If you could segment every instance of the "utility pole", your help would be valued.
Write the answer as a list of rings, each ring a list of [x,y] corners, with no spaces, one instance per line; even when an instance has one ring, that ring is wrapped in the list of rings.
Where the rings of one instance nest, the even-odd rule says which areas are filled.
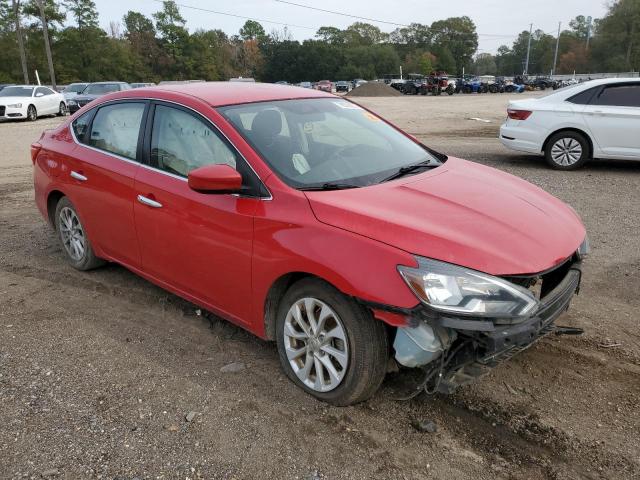
[[[553,67],[552,71],[552,75],[555,75],[557,62],[559,48],[559,44],[561,32],[561,22],[559,22],[558,32],[555,50]]]
[[[532,37],[532,24],[530,24],[530,28],[528,44],[527,51],[525,66],[523,74],[528,75],[529,62],[530,58],[531,41]]]
[[[588,17],[587,18],[587,31],[586,46],[586,50],[590,49],[589,48],[590,39],[591,35],[592,19],[592,17],[590,16]]]
[[[29,84],[29,78],[27,66],[26,54],[25,50],[20,17],[20,0],[12,0],[12,7],[14,18],[16,32],[19,50],[24,81],[25,84]]]
[[[48,27],[46,19],[45,10],[43,0],[37,0],[37,2],[40,12],[41,19],[43,27],[43,31],[45,47],[47,57],[50,76],[52,86],[55,91],[56,85],[55,75],[50,44],[48,32]]]

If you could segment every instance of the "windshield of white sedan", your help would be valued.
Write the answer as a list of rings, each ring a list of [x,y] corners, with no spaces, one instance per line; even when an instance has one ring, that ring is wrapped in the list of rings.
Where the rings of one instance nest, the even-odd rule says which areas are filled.
[[[33,92],[33,87],[8,86],[10,87],[6,87],[0,91],[0,97],[31,97]]]
[[[289,185],[301,189],[351,188],[376,184],[406,174],[417,173],[442,164],[435,156],[374,115],[353,103],[340,99],[323,98],[252,103],[219,108],[221,112],[254,147],[281,178]]]

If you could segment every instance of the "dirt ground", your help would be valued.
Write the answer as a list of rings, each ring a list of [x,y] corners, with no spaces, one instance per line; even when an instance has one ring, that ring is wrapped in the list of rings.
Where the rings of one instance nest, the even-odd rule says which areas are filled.
[[[291,384],[280,370],[275,347],[221,320],[197,315],[195,307],[114,265],[83,274],[66,265],[57,241],[33,205],[29,144],[60,119],[41,119],[34,123],[0,123],[0,478],[213,479],[267,478],[272,479],[631,479],[640,477],[640,163],[597,161],[574,173],[548,170],[542,158],[506,151],[495,137],[511,94],[357,99],[441,151],[508,171],[538,185],[572,205],[585,220],[593,251],[586,265],[582,290],[560,323],[585,328],[583,337],[548,337],[500,367],[480,383],[450,396],[420,397],[407,403],[395,401],[415,379],[409,373],[390,374],[375,398],[355,407],[336,408],[320,403]],[[431,420],[439,427],[435,433],[418,432],[411,426],[414,420]],[[234,372],[220,371],[223,366],[239,361],[247,368]],[[485,124],[469,117],[491,120]]]

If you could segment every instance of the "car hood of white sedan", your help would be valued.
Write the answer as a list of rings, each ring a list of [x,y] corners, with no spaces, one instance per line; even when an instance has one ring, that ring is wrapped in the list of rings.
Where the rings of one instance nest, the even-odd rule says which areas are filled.
[[[22,103],[22,104],[27,103],[34,99],[30,98],[32,97],[0,97],[0,105],[4,105],[5,106],[13,104]]]

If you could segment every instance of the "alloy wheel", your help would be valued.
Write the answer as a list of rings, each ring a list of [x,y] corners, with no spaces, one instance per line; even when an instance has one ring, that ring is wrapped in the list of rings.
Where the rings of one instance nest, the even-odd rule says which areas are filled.
[[[65,207],[60,211],[59,220],[59,227],[65,249],[69,255],[74,261],[81,261],[85,255],[86,247],[86,238],[80,221],[75,211],[69,207]]]
[[[63,102],[61,102],[60,105],[59,110],[59,114],[60,116],[64,116],[67,115],[68,112],[66,104]]]
[[[338,387],[344,378],[349,364],[349,353],[346,332],[342,322],[337,314],[330,306],[318,299],[308,297],[297,300],[288,311],[284,324],[284,344],[287,357],[291,367],[299,380],[311,389],[317,392],[328,392]]]
[[[581,159],[583,150],[580,142],[573,138],[561,138],[553,144],[551,151],[551,157],[556,164],[563,166],[571,166]]]
[[[36,107],[30,106],[28,108],[27,116],[30,121],[35,121],[37,117],[37,114],[35,108]]]

